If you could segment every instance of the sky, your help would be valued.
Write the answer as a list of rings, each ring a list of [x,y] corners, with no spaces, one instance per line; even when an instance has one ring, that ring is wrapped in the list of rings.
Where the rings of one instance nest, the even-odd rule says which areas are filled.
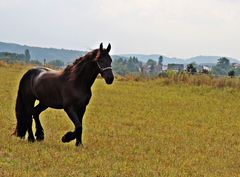
[[[109,42],[112,46],[111,54],[125,54],[130,53],[153,54],[159,54],[174,57],[188,58],[193,56],[202,55],[212,55],[233,57],[240,59],[240,0],[116,0],[29,0],[0,0],[0,41],[16,43],[34,46],[86,50],[97,48],[102,41],[106,47]]]

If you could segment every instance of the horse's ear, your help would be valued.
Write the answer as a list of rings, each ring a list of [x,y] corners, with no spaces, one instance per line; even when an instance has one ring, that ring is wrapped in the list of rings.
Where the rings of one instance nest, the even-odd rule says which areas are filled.
[[[101,43],[100,46],[99,50],[100,48],[100,51],[103,51],[103,43]]]
[[[111,49],[111,44],[109,42],[107,49],[108,54],[109,53]]]

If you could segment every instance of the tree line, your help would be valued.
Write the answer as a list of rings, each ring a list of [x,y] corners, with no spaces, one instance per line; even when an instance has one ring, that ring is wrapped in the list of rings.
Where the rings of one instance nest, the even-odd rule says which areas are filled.
[[[159,74],[159,73],[162,69],[163,56],[159,56],[158,62],[152,59],[150,59],[145,63],[144,64],[141,60],[140,62],[137,57],[133,56],[134,57],[125,58],[119,57],[121,58],[114,59],[113,64],[112,62],[113,70],[116,74],[124,76],[124,75],[131,74],[145,74],[154,75]]]
[[[6,62],[10,63],[13,62],[18,61],[28,63],[30,62],[30,57],[31,59],[30,53],[28,49],[26,49],[24,54],[13,53],[7,52],[0,52],[0,59],[5,61]]]
[[[234,63],[231,64],[229,59],[225,57],[221,57],[223,58],[219,58],[217,63],[216,65],[212,67],[211,71],[205,70],[203,68],[202,73],[209,74],[216,76],[227,76],[227,75],[232,77],[235,76],[240,76],[240,64]],[[193,74],[197,73],[197,67],[196,63],[190,63],[192,64],[188,64],[186,70],[187,72]]]
[[[158,62],[152,59],[150,59],[145,63],[142,62],[138,60],[139,59],[135,57],[125,58],[119,58],[114,60],[113,63],[113,69],[115,73],[123,76],[129,74],[134,74],[138,73],[150,75],[163,75],[169,73],[169,71],[163,71],[162,67],[163,65],[163,57],[159,56]],[[187,65],[186,66],[184,71],[184,69],[180,72],[186,72],[192,74],[200,73],[203,74],[207,74],[217,76],[240,76],[240,64],[234,63],[230,63],[229,59],[225,57],[223,57],[218,59],[218,61],[216,65],[211,67],[211,70],[210,68],[206,69],[202,66],[195,63],[191,63]],[[176,65],[178,64],[169,64],[169,66]],[[172,69],[167,69],[170,70]]]
[[[234,63],[232,64],[231,64],[229,59],[228,59],[225,57],[218,59],[218,61],[217,65],[212,68],[212,72],[214,75],[218,75],[222,76],[226,75],[231,76],[240,76],[240,66],[235,66],[239,64]]]
[[[124,76],[124,75],[131,74],[144,74],[148,75],[153,76],[164,74],[165,71],[162,70],[163,62],[163,57],[159,55],[158,61],[152,60],[154,59],[150,59],[145,63],[139,61],[137,57],[133,56],[134,57],[125,58],[121,57],[114,59],[112,64],[113,70],[116,74]],[[26,63],[40,65],[49,65],[56,68],[60,68],[64,67],[64,62],[60,60],[52,60],[48,61],[44,60],[44,63],[41,63],[40,61],[32,59],[31,56],[30,52],[27,48],[23,54],[12,53],[6,52],[0,52],[0,60],[2,60],[8,63],[18,62],[22,63]],[[223,58],[219,58],[217,64],[211,68],[211,71],[207,70],[203,68],[200,72],[202,73],[209,74],[217,76],[227,76],[225,75],[234,76],[240,76],[240,64],[233,63],[231,64],[229,59],[225,57],[221,57]],[[197,63],[191,63],[186,66],[185,72],[193,74],[199,72]]]
[[[7,52],[0,52],[0,60],[4,61],[8,63],[14,63],[14,62],[30,64],[41,65],[49,65],[54,67],[59,68],[64,66],[64,62],[60,60],[51,60],[47,62],[47,60],[45,63],[41,63],[40,61],[33,59],[31,59],[31,55],[29,50],[27,48],[24,52],[24,54],[13,53]]]

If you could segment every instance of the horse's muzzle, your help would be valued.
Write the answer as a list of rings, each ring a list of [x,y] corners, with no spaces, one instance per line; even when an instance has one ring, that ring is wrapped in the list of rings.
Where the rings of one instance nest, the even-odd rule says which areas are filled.
[[[102,76],[105,80],[106,84],[112,84],[114,79],[114,74],[113,76],[112,70],[106,70],[108,71],[103,71],[105,72],[101,73]]]
[[[112,78],[105,78],[105,82],[108,84],[112,84],[114,79],[114,77],[110,77]]]

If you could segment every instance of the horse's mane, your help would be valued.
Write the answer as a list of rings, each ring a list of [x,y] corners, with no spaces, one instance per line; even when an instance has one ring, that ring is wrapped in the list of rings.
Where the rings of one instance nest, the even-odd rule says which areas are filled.
[[[75,80],[76,77],[81,74],[82,69],[87,62],[88,64],[88,62],[98,58],[97,56],[99,53],[99,49],[96,49],[94,50],[75,60],[72,64],[67,66],[63,71],[63,75],[64,77],[69,79],[70,80]]]

